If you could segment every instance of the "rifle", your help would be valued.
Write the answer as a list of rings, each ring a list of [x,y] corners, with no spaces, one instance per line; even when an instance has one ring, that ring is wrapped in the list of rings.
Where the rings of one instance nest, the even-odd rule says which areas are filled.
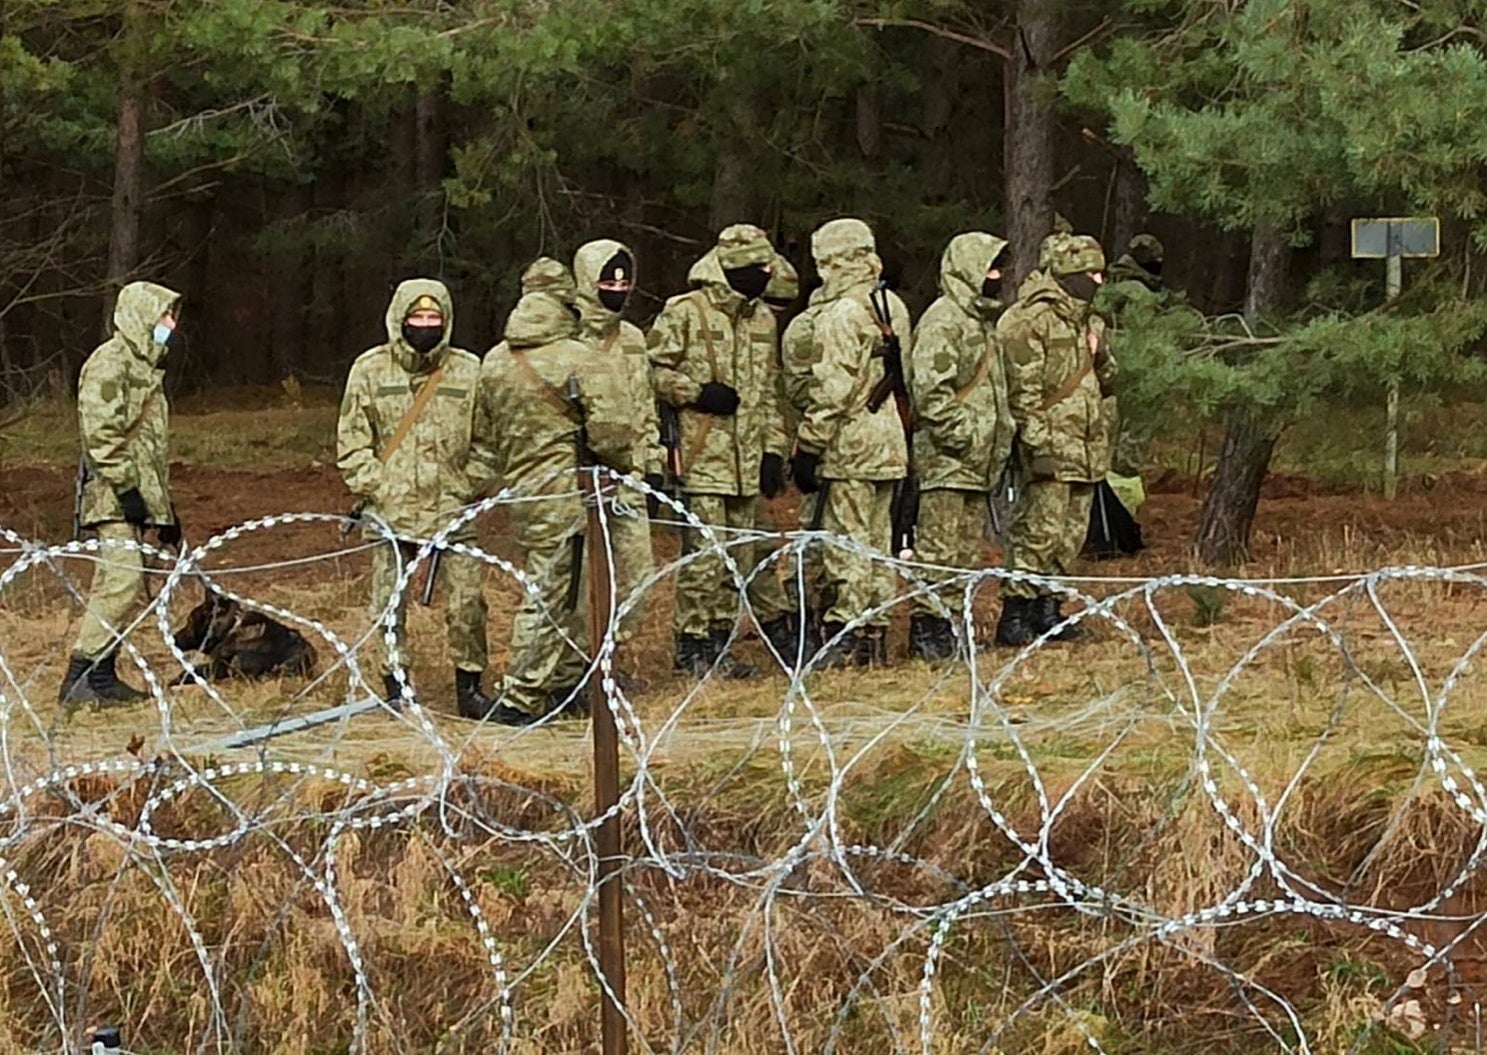
[[[895,483],[891,508],[893,528],[891,542],[894,554],[903,559],[912,559],[915,543],[915,531],[919,510],[919,483],[912,464],[913,417],[903,368],[901,339],[894,333],[886,283],[880,282],[869,295],[869,304],[882,338],[881,353],[884,360],[884,374],[869,395],[867,407],[870,413],[876,413],[891,394],[894,399],[910,456],[910,465],[905,477]]]
[[[580,387],[576,375],[570,375],[566,381],[565,399],[577,416],[577,428],[575,433],[576,467],[580,471],[591,464],[586,425],[586,416]],[[570,538],[571,558],[568,589],[565,603],[566,611],[573,612],[577,610],[582,579],[585,538],[585,531],[581,529]]]
[[[680,490],[683,470],[681,451],[681,437],[679,417],[676,408],[661,400],[658,404],[661,437],[661,441],[666,453],[666,471],[668,488],[675,492]]]
[[[82,535],[82,509],[84,498],[85,486],[89,478],[85,453],[80,453],[76,472],[74,502],[72,525],[72,540],[80,540]]]

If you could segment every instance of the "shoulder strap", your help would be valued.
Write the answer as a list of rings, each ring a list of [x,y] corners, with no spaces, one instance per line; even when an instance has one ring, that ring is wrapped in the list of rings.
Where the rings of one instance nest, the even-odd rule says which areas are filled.
[[[510,354],[518,369],[529,383],[547,403],[567,420],[573,420],[573,410],[566,398],[551,385],[544,381],[528,360],[525,353],[512,349]]]
[[[977,370],[970,381],[956,390],[953,399],[958,403],[963,403],[970,394],[984,382],[990,372],[992,356],[998,353],[994,338],[987,338],[987,349],[980,362]]]
[[[389,441],[377,457],[380,462],[386,463],[401,446],[418,418],[434,395],[444,371],[444,367],[441,363],[428,377],[406,413],[402,417]]]
[[[688,298],[698,310],[700,324],[710,366],[710,376],[713,380],[717,380],[717,362],[716,351],[709,324],[705,292],[699,289]]]
[[[1046,411],[1071,396],[1088,376],[1093,372],[1094,366],[1092,359],[1087,359],[1081,369],[1073,374],[1059,389],[1044,399],[1041,404],[1041,410]]]

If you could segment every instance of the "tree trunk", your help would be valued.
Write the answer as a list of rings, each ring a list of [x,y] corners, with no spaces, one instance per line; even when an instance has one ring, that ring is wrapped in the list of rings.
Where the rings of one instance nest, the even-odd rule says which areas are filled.
[[[1145,178],[1128,150],[1122,149],[1116,163],[1111,223],[1105,248],[1108,261],[1113,261],[1126,251],[1131,239],[1145,228],[1149,215],[1146,196],[1147,190]]]
[[[1231,566],[1242,562],[1247,556],[1250,536],[1262,487],[1279,433],[1274,423],[1263,420],[1252,408],[1242,408],[1231,416],[1212,485],[1204,501],[1196,544],[1200,558],[1209,565]],[[1252,327],[1281,303],[1287,276],[1290,249],[1280,228],[1269,223],[1258,225],[1253,233],[1245,302],[1245,317]]]
[[[442,84],[419,93],[416,104],[416,136],[414,177],[417,199],[417,249],[420,265],[428,274],[443,277],[443,238],[445,219],[443,181],[446,150]]]
[[[126,282],[139,261],[140,216],[143,202],[144,88],[125,70],[120,84],[120,111],[117,124],[115,169],[112,192],[110,235],[106,269],[106,292],[103,324],[106,335],[111,329],[113,302],[119,290]]]
[[[1058,22],[1054,0],[1017,0],[1017,31],[1007,77],[1004,153],[1006,213],[1012,268],[1010,288],[1015,288],[1036,265],[1041,241],[1052,230],[1053,214],[1051,188],[1054,181],[1056,99],[1050,66],[1057,46]]]
[[[749,138],[756,126],[755,106],[752,97],[745,92],[739,92],[727,107],[727,120],[714,134],[716,164],[711,199],[710,219],[714,233],[736,222],[758,223],[756,216],[756,185],[758,158],[749,145]],[[739,91],[736,85],[731,90]]]

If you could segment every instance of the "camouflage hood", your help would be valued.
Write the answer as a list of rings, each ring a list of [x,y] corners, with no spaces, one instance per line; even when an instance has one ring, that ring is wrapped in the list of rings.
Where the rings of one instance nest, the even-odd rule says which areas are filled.
[[[600,332],[612,328],[620,317],[618,313],[611,312],[598,300],[597,289],[604,268],[615,256],[624,253],[634,259],[633,251],[623,243],[610,239],[602,239],[587,243],[579,248],[573,260],[573,274],[576,285],[576,302],[585,329]]]
[[[154,341],[153,330],[162,315],[176,306],[181,298],[179,294],[163,286],[147,282],[133,282],[122,288],[117,298],[113,316],[113,328],[115,333],[130,349],[133,353],[152,367],[158,366],[164,357],[165,349]]]
[[[575,284],[573,275],[565,265],[551,257],[540,257],[527,267],[521,277],[521,295],[539,292],[549,293],[556,296],[565,303],[572,303],[575,296]]]
[[[389,347],[399,365],[410,373],[429,372],[443,362],[447,355],[454,324],[452,298],[444,283],[431,279],[412,279],[401,282],[393,294],[385,319]],[[441,343],[426,356],[418,354],[402,337],[402,323],[422,297],[429,297],[436,303],[445,320]]]
[[[574,312],[560,297],[550,292],[533,292],[523,296],[513,310],[506,323],[505,340],[512,349],[525,349],[545,345],[561,339],[576,336],[579,328]]]
[[[985,232],[969,232],[958,235],[950,241],[942,255],[940,275],[940,288],[942,293],[968,314],[984,319],[992,319],[1003,306],[1002,300],[983,297],[981,292],[986,272],[1008,244],[1005,240]]]
[[[742,297],[728,285],[716,248],[710,250],[693,265],[687,275],[688,285],[696,289],[703,290],[718,307],[731,312],[736,310],[745,303]]]
[[[851,217],[828,222],[812,234],[811,243],[812,254],[823,283],[821,293],[821,301],[834,300],[851,288],[864,284],[877,282],[882,272],[882,262],[876,252],[875,239],[870,227],[863,221]]]

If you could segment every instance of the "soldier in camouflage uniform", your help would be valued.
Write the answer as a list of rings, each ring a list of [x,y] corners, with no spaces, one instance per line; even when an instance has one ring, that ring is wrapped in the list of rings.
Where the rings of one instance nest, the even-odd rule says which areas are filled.
[[[580,334],[605,358],[615,358],[627,383],[625,397],[637,424],[637,448],[631,462],[653,490],[659,491],[664,485],[665,452],[661,445],[656,400],[651,385],[646,338],[639,328],[620,317],[635,282],[635,264],[630,248],[614,240],[597,240],[580,247],[575,256],[573,270],[577,290],[575,303],[581,313]],[[624,603],[654,570],[650,522],[642,496],[630,490],[615,504],[608,522],[617,575],[615,584],[617,603]],[[622,643],[633,638],[643,616],[643,605],[635,605],[617,627],[617,639]]]
[[[154,527],[161,545],[178,546],[181,536],[169,490],[168,401],[163,390],[164,362],[174,330],[178,293],[150,282],[126,284],[115,302],[112,337],[91,354],[82,368],[78,389],[79,425],[86,476],[78,518],[81,527],[93,529],[104,542],[139,543],[146,527]],[[119,679],[116,670],[117,638],[123,631],[144,587],[143,557],[137,549],[109,547],[99,552],[84,619],[58,696],[66,705],[130,703],[146,696]]]
[[[893,399],[886,400],[875,413],[866,409],[871,392],[885,373],[883,338],[868,297],[877,286],[882,268],[871,229],[861,220],[847,218],[830,221],[812,234],[812,252],[824,284],[814,299],[808,324],[813,346],[809,354],[786,348],[787,373],[809,358],[811,365],[802,390],[790,396],[804,411],[797,437],[793,476],[803,493],[818,495],[821,528],[883,553],[892,545],[891,506],[894,484],[907,474],[907,440]],[[877,611],[856,630],[842,634],[844,626],[889,603],[895,590],[892,569],[861,554],[830,545],[822,555],[823,591],[830,603],[822,618],[823,638],[837,641],[819,662],[830,667],[886,661],[887,610]],[[892,327],[907,359],[913,345],[909,313],[897,296],[887,294]]]
[[[1164,253],[1163,245],[1152,235],[1143,233],[1132,237],[1127,250],[1110,268],[1109,280],[1101,290],[1096,302],[1096,307],[1118,333],[1121,319],[1128,309],[1138,303],[1159,306],[1167,299],[1161,276]],[[1143,467],[1150,438],[1146,429],[1122,419],[1116,397],[1112,395],[1105,400],[1106,426],[1112,448],[1112,472],[1124,477],[1138,477]]]
[[[716,527],[753,530],[757,522],[759,494],[776,495],[785,487],[786,440],[779,399],[775,317],[762,302],[775,254],[765,233],[756,226],[738,223],[721,231],[716,247],[694,267],[691,277],[697,289],[669,300],[654,323],[648,339],[654,387],[660,398],[678,410],[681,435],[682,490],[692,515]],[[676,669],[701,675],[717,664],[728,676],[747,677],[756,671],[726,655],[740,601],[721,556],[710,555],[681,567],[676,584]],[[758,593],[757,578],[748,598],[762,634],[782,637],[785,612],[769,606],[770,599]],[[752,544],[730,545],[728,552],[745,578],[753,571],[757,557]],[[696,546],[700,534],[688,530],[683,545]],[[725,530],[718,541],[732,542]]]
[[[940,298],[928,309],[917,325],[912,355],[906,358],[906,371],[916,423],[913,457],[921,488],[916,557],[925,564],[969,569],[978,565],[989,499],[1010,453],[1013,430],[1007,399],[1006,375],[994,329],[1001,310],[1001,266],[1007,246],[1005,240],[983,231],[960,234],[948,244],[941,259]],[[948,659],[956,653],[956,643],[951,621],[937,613],[932,597],[916,597],[910,627],[910,654],[925,660]],[[958,613],[959,599],[941,597]]]
[[[439,532],[489,484],[494,468],[472,432],[479,389],[479,359],[450,344],[454,321],[452,299],[444,284],[427,278],[402,282],[394,293],[386,315],[387,342],[360,354],[349,372],[338,421],[338,467],[366,517],[380,518],[401,541],[378,546],[374,552],[369,612],[380,620],[391,598],[403,563],[417,552],[417,542]],[[448,592],[444,608],[449,644],[454,655],[457,704],[461,715],[481,718],[493,704],[480,688],[487,660],[486,605],[481,586],[483,564],[474,559],[446,551],[439,562],[438,578]],[[396,708],[401,697],[378,631],[374,645],[387,699]],[[417,586],[410,582],[399,598],[395,631],[402,638],[407,595]],[[474,526],[468,523],[452,541],[473,540]],[[381,537],[370,524],[364,529],[367,538]]]
[[[1007,569],[1054,577],[1067,574],[1085,536],[1094,486],[1108,473],[1110,452],[1100,401],[1113,390],[1117,365],[1108,348],[1104,323],[1091,307],[1106,265],[1099,243],[1091,237],[1054,235],[1048,246],[1048,269],[1001,318],[996,331],[1005,357],[1009,406],[1018,430],[1018,466],[1023,485],[1008,534]],[[997,630],[997,642],[1011,646],[1023,645],[1057,625],[1063,618],[1057,597],[1047,588],[1028,582],[1008,582],[1003,587],[1004,606]],[[1068,626],[1056,638],[1069,641],[1081,635]]]
[[[581,337],[577,311],[561,296],[561,281],[544,281],[541,275],[567,270],[553,260],[540,260],[530,268],[523,284],[527,290],[507,321],[504,340],[484,356],[478,433],[489,442],[495,466],[505,486],[521,497],[544,496],[541,501],[518,501],[509,510],[530,587],[515,618],[500,702],[490,719],[506,725],[524,725],[549,713],[583,713],[577,691],[589,664],[574,643],[588,642],[588,593],[580,545],[587,519],[576,484],[581,428],[592,458],[620,472],[634,472],[636,455],[645,450],[644,426],[633,402],[632,380],[622,353],[602,357]],[[570,379],[578,388],[578,406],[568,397]],[[616,567],[616,581],[626,581],[627,572]]]

